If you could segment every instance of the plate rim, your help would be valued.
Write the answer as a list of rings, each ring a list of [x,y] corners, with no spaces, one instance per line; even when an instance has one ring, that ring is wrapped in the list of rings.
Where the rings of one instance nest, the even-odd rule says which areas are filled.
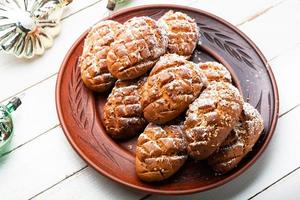
[[[256,52],[264,64],[270,78],[271,83],[274,94],[274,113],[272,117],[272,121],[268,135],[265,140],[261,147],[248,163],[247,163],[233,174],[215,183],[199,188],[179,190],[164,190],[149,188],[144,187],[129,183],[123,180],[118,178],[102,169],[90,160],[80,148],[73,140],[70,134],[63,118],[63,112],[61,107],[60,98],[60,88],[61,84],[60,83],[63,77],[65,67],[70,57],[74,50],[87,34],[91,27],[89,28],[80,35],[72,45],[66,54],[61,65],[59,70],[55,88],[55,94],[56,108],[60,124],[65,135],[67,139],[73,148],[77,153],[87,164],[93,168],[98,172],[104,176],[116,182],[126,186],[130,188],[136,189],[143,192],[154,194],[167,195],[177,195],[190,194],[194,193],[201,192],[212,189],[225,184],[234,179],[243,173],[252,166],[263,153],[269,144],[270,141],[274,134],[276,126],[278,121],[279,113],[279,96],[277,84],[273,73],[269,63],[265,57],[253,41],[245,34],[235,26],[222,18],[204,10],[187,6],[178,5],[174,4],[151,4],[145,5],[136,6],[119,10],[109,16],[99,19],[99,21],[110,19],[114,17],[125,13],[148,8],[158,8],[179,9],[188,10],[206,15],[210,17],[232,29],[238,33]]]

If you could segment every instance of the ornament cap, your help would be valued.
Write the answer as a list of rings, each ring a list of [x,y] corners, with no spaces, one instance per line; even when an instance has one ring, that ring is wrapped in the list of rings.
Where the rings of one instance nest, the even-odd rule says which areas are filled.
[[[10,111],[15,111],[22,103],[20,99],[21,98],[15,97],[13,98],[9,101],[9,102],[7,106],[7,109]]]

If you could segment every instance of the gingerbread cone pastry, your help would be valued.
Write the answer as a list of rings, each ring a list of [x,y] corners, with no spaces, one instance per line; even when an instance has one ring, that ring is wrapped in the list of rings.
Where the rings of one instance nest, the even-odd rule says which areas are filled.
[[[179,56],[175,54],[166,54],[160,58],[160,59],[152,70],[147,80],[142,89],[141,98],[142,105],[143,107],[144,117],[150,122],[161,124],[165,123],[177,117],[181,113],[186,110],[191,102],[198,97],[202,88],[206,83],[206,78],[199,68],[193,63],[186,60],[183,56]]]
[[[208,82],[217,81],[222,81],[231,83],[232,81],[232,79],[230,73],[226,68],[226,67],[221,64],[222,63],[214,62],[207,62],[203,63],[199,63],[198,65],[199,67],[205,75],[208,81]]]
[[[196,159],[201,160],[205,159],[215,152],[226,138],[238,120],[241,112],[242,111],[243,99],[239,93],[238,89],[229,83],[223,82],[212,82],[189,107],[184,124],[184,128],[188,144],[188,152],[190,156]]]
[[[156,181],[160,181],[168,178],[178,171],[185,162],[187,160],[186,143],[182,129],[182,125],[165,125],[161,126],[150,123],[146,128],[143,133],[139,136],[137,144],[136,157],[136,171],[139,178],[144,181],[151,182]]]
[[[230,134],[215,153],[208,158],[208,162],[211,167],[217,172],[223,174],[231,170],[236,167],[241,160],[250,152],[260,136],[264,128],[263,120],[262,117],[256,109],[248,103],[244,103],[242,113],[238,122],[233,129]]]
[[[112,87],[116,80],[111,74],[108,70],[106,61],[106,57],[110,47],[110,44],[114,41],[117,34],[122,28],[122,24],[111,20],[105,20],[107,21],[102,21],[97,24],[91,29],[86,38],[84,44],[83,52],[79,59],[78,63],[81,70],[81,76],[84,83],[88,88],[94,91],[99,92],[105,92]]]
[[[111,135],[111,137],[121,139],[128,138],[138,134],[142,132],[147,123],[143,116],[143,113],[140,101],[140,90],[146,78],[144,77],[139,79],[123,81],[119,80],[116,82],[115,86],[110,94],[104,107],[103,123],[106,129],[107,133]]]
[[[199,38],[200,34],[199,35],[199,30],[196,23],[194,19],[183,13],[179,12],[175,12],[171,10],[164,14],[159,20],[159,24],[161,24],[167,30],[167,34],[169,39],[168,48],[168,53],[175,53],[179,55],[186,56],[184,57],[189,58],[193,52],[195,48]]]
[[[124,30],[120,33],[116,39],[116,41],[112,44],[109,52],[107,58],[108,69],[113,75],[119,79],[124,80],[134,79],[144,74],[153,67],[156,62],[160,56],[164,54],[166,51],[168,40],[164,29],[158,26],[156,21],[148,17],[135,17],[131,19],[124,23]]]

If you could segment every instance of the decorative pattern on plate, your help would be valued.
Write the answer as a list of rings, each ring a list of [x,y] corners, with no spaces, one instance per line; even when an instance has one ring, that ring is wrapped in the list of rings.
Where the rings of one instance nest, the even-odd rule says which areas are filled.
[[[256,87],[265,84],[260,80],[261,76],[267,68],[271,67],[267,65],[262,65],[260,61],[250,53],[248,45],[245,45],[232,34],[227,30],[220,29],[220,26],[209,26],[208,24],[201,22],[197,22],[198,28],[199,26],[201,37],[206,39],[205,45],[209,46],[210,48],[214,46],[224,52],[230,56],[228,58],[232,57],[234,59],[228,59],[230,65],[234,65],[237,65],[232,68],[240,70],[243,75],[245,80],[241,82],[243,88],[245,88],[242,92],[244,96],[245,101],[254,105],[257,110],[264,115],[262,108],[262,104],[270,106],[272,105],[271,99],[271,95],[270,91],[266,92],[261,91],[263,88]],[[268,117],[268,119],[264,119],[265,123],[265,129],[262,135],[266,134],[266,127],[271,127],[271,117]],[[272,116],[272,112],[269,108],[268,112],[268,116]],[[234,60],[241,64],[234,64]],[[253,90],[254,86],[258,89]],[[201,49],[202,44],[199,44],[200,48]],[[195,51],[198,51],[197,47]]]
[[[69,83],[69,102],[71,106],[72,110],[72,115],[74,119],[80,128],[83,133],[77,136],[82,140],[89,145],[93,147],[93,149],[103,156],[113,161],[116,165],[120,167],[117,161],[111,153],[110,148],[107,144],[101,143],[97,139],[95,135],[94,129],[95,121],[95,112],[93,109],[91,115],[87,115],[86,109],[91,100],[90,96],[81,79],[80,69],[77,65],[77,61],[76,64],[73,68],[71,76],[71,80]],[[86,138],[86,137],[91,134],[87,134],[88,132],[92,133],[92,139]]]
[[[199,26],[200,30],[200,34],[204,36],[208,41],[215,44],[219,47],[224,51],[225,51],[230,55],[236,59],[241,62],[243,62],[248,66],[255,70],[257,70],[254,65],[251,57],[246,53],[244,48],[241,46],[235,43],[232,38],[226,35],[222,32],[216,29],[209,27],[208,27],[204,24],[198,22],[197,25]]]

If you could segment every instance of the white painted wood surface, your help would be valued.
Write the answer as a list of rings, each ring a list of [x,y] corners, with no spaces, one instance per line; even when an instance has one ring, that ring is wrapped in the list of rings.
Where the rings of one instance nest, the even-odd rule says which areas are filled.
[[[139,199],[144,197],[148,194],[132,190],[113,182],[102,176],[89,167],[85,163],[74,151],[66,140],[60,127],[55,108],[55,82],[60,65],[67,51],[80,34],[103,17],[109,14],[105,7],[106,0],[75,0],[64,13],[61,33],[55,40],[54,46],[42,56],[30,61],[16,59],[11,56],[0,53],[0,103],[17,94],[25,93],[23,104],[14,115],[15,133],[12,143],[5,156],[0,156],[0,200],[17,199]],[[120,6],[116,9],[138,5],[158,3],[170,3],[191,6],[211,12],[236,25],[250,37],[258,46],[268,59],[277,80],[280,96],[280,113],[284,114],[279,120],[276,132],[267,149],[258,161],[246,172],[234,180],[221,187],[202,193],[177,197],[161,196],[146,196],[150,199],[246,199],[253,197],[255,199],[281,199],[285,197],[289,199],[299,199],[297,188],[300,182],[300,171],[296,170],[300,165],[300,159],[298,155],[300,137],[298,129],[300,110],[300,92],[298,88],[300,81],[298,77],[300,70],[300,11],[300,0],[189,0],[185,1],[179,0],[164,1],[154,0],[133,0],[128,3]]]
[[[287,195],[289,200],[298,200],[300,199],[299,186],[300,174],[300,170],[298,170],[289,175],[285,178],[281,180],[270,188],[259,194],[254,198],[257,200],[264,200],[268,199],[277,200],[287,199]]]

